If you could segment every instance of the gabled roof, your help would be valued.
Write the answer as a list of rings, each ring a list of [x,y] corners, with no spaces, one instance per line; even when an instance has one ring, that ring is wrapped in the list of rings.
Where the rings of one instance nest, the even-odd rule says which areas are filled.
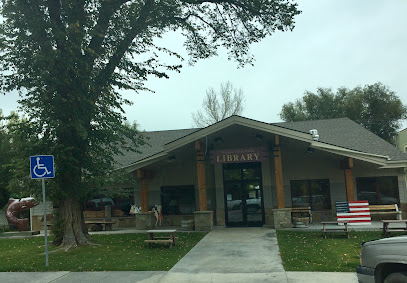
[[[319,141],[328,144],[356,151],[379,155],[388,156],[391,161],[407,160],[407,155],[400,151],[394,146],[368,130],[362,126],[347,118],[336,118],[334,119],[328,119],[292,122],[275,123],[274,125],[301,132],[307,133],[312,129],[318,130],[319,137]]]
[[[124,156],[117,156],[116,159],[120,168],[128,168],[135,169],[143,166],[165,156],[171,151],[187,144],[233,125],[239,125],[307,142],[313,147],[325,151],[375,163],[387,167],[407,167],[407,154],[398,151],[397,148],[348,118],[343,118],[295,122],[269,123],[262,122],[239,116],[233,116],[209,126],[201,129],[190,129],[163,131],[147,132],[140,133],[146,137],[149,145],[145,145],[138,148],[141,153],[126,152]],[[317,129],[319,136],[319,141],[313,141],[312,136],[308,133],[312,129]]]
[[[164,145],[170,142],[178,139],[188,135],[200,129],[196,128],[194,129],[190,129],[172,130],[162,131],[140,132],[146,139],[146,144],[139,147],[137,149],[140,153],[128,151],[122,153],[125,155],[114,156],[117,163],[119,168],[127,166],[155,155],[164,151]]]

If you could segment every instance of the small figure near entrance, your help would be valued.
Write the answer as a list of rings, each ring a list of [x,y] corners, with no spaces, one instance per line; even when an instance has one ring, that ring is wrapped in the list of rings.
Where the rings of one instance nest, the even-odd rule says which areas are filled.
[[[156,225],[157,227],[158,219],[158,212],[154,206],[154,209],[153,207],[151,211],[153,212],[156,219],[155,227]]]
[[[156,219],[156,221],[155,225],[156,227],[159,221],[159,226],[163,225],[162,224],[162,206],[160,205],[156,205],[154,206],[156,207],[152,208],[152,212],[153,212]]]
[[[132,204],[129,212],[129,214],[137,214],[141,212],[141,208],[136,206],[135,203],[133,206]]]

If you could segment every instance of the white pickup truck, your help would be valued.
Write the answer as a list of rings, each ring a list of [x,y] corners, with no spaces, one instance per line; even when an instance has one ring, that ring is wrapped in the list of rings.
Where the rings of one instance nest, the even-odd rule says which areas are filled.
[[[397,237],[387,238],[362,243],[360,258],[360,264],[356,269],[357,276],[360,283],[407,283],[407,236],[401,236]]]

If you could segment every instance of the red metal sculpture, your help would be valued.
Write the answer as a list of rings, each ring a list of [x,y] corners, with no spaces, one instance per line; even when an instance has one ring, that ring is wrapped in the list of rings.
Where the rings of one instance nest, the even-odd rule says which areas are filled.
[[[16,199],[10,198],[8,202],[8,206],[6,214],[6,217],[8,221],[8,223],[16,226],[20,232],[23,231],[28,231],[28,218],[24,218],[24,219],[19,218],[21,212],[30,208],[37,206],[40,203],[31,197],[26,197],[28,198]]]

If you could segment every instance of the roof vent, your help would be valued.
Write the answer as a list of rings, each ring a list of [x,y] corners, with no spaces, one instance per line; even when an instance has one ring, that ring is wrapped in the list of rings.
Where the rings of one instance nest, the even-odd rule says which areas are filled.
[[[319,141],[319,137],[318,132],[316,129],[313,129],[308,132],[312,135],[312,139],[315,141]]]

